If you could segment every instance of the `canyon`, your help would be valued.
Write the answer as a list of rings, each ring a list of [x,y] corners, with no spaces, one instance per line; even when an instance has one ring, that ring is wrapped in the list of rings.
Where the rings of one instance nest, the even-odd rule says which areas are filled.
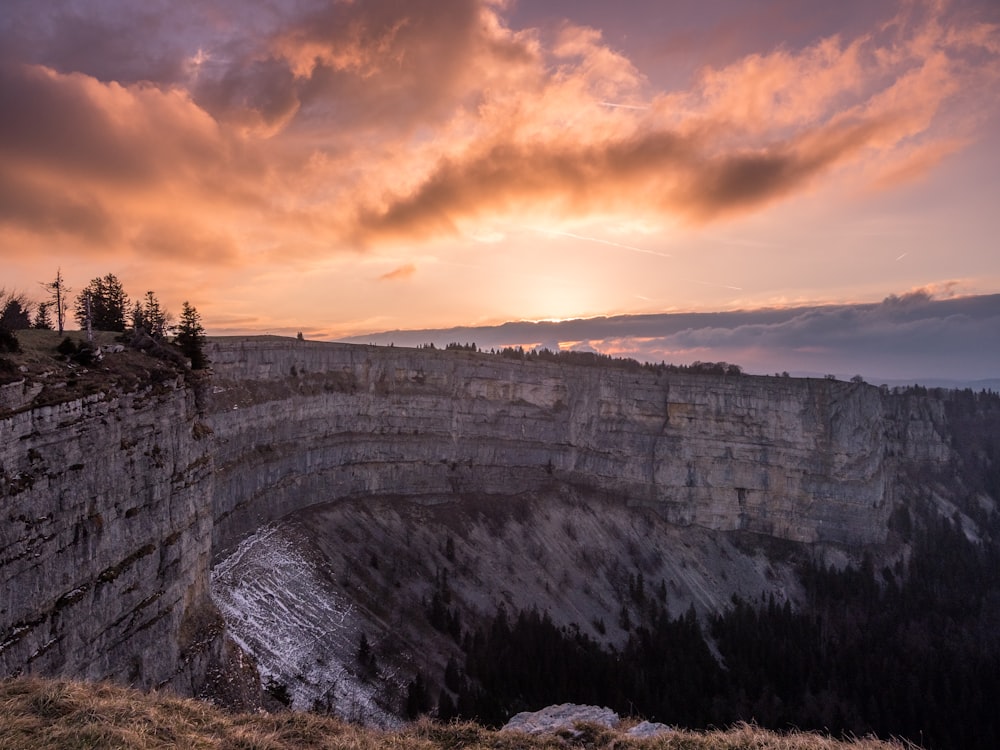
[[[290,580],[314,579],[312,607],[345,624],[325,675],[353,685],[354,711],[372,711],[392,723],[386,696],[362,696],[364,680],[344,674],[361,632],[383,645],[391,632],[406,647],[420,634],[396,622],[385,601],[394,587],[418,610],[446,561],[465,560],[451,573],[465,611],[491,612],[498,603],[522,607],[549,591],[589,588],[587,604],[568,598],[560,617],[615,637],[594,613],[608,606],[630,570],[650,570],[671,585],[671,609],[717,610],[733,592],[771,590],[794,600],[795,576],[780,560],[737,539],[792,545],[840,562],[891,543],[890,516],[918,495],[975,531],[975,524],[945,481],[957,459],[945,392],[898,391],[836,380],[704,374],[635,366],[585,366],[514,359],[478,352],[351,345],[263,337],[209,342],[212,377],[191,382],[185,376],[40,403],[38,385],[25,378],[0,388],[0,581],[0,675],[27,673],[115,680],[144,688],[169,687],[185,694],[205,694],[212,677],[254,672],[248,649],[262,674],[292,680],[305,662],[280,667],[240,624],[239,608],[289,589]],[[296,707],[308,708],[323,696],[321,681],[302,678],[292,697]],[[419,660],[399,653],[391,680],[400,691]],[[234,584],[234,558],[260,572]],[[617,565],[617,543],[633,561]],[[306,619],[301,628],[337,629]],[[995,499],[981,494],[975,501],[995,509]],[[301,657],[317,662],[318,646]]]

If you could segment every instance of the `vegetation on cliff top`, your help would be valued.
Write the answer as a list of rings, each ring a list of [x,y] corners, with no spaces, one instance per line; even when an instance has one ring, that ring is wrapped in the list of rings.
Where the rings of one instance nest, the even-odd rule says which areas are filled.
[[[54,281],[42,284],[49,299],[35,303],[23,293],[0,288],[0,385],[21,381],[27,386],[41,381],[47,391],[35,406],[66,400],[100,390],[100,385],[134,387],[138,384],[163,382],[163,375],[207,368],[208,361],[204,354],[205,334],[199,312],[185,300],[178,324],[171,325],[172,316],[161,304],[153,291],[147,291],[141,301],[136,300],[132,306],[122,284],[114,274],[94,278],[78,295],[73,310],[81,329],[75,338],[63,335],[70,290],[58,269]],[[142,357],[119,356],[110,362],[104,362],[105,354],[112,351],[116,354],[135,354],[139,352],[166,363],[166,367],[143,361]],[[84,373],[90,387],[75,388]],[[53,333],[53,311],[55,315],[57,333]],[[58,395],[52,392],[68,388]]]
[[[91,359],[85,364],[77,357],[83,335],[63,336],[48,330],[26,330],[17,332],[21,351],[5,354],[0,359],[0,385],[24,381],[26,386],[41,385],[43,389],[32,399],[32,408],[63,402],[100,392],[131,392],[142,386],[172,382],[186,371],[181,354],[177,351],[174,357],[158,357],[139,350],[126,347],[121,351],[105,355],[100,361]],[[116,334],[108,332],[94,332],[94,344],[103,348],[115,345]]]
[[[44,748],[133,748],[137,750],[176,748],[287,750],[384,750],[404,748],[416,750],[488,749],[505,750],[551,750],[566,748],[673,750],[895,750],[915,746],[866,738],[845,742],[810,733],[776,734],[744,723],[727,730],[696,732],[678,730],[656,738],[632,739],[623,734],[626,727],[613,731],[596,725],[578,725],[576,737],[556,735],[532,737],[516,732],[495,732],[471,723],[440,724],[424,719],[394,731],[370,730],[331,718],[306,713],[228,714],[206,703],[162,693],[145,694],[115,685],[19,678],[0,681],[0,747],[16,750],[40,750]]]

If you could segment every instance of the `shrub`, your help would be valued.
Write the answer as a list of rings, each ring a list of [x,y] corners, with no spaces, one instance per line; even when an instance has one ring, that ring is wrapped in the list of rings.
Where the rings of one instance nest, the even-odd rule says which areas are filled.
[[[13,330],[0,327],[0,352],[19,353],[22,351],[19,340]]]

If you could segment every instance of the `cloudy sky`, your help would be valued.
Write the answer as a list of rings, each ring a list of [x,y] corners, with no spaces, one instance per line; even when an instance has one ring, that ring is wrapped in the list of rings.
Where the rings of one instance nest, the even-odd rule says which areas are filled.
[[[153,288],[174,312],[186,298],[200,310],[211,333],[269,331],[332,338],[377,331],[630,314],[712,311],[874,302],[917,290],[946,297],[1000,292],[1000,3],[992,1],[801,0],[232,0],[128,2],[124,0],[3,0],[0,30],[0,285],[37,295],[58,266],[76,290],[95,276],[115,272],[134,297]]]

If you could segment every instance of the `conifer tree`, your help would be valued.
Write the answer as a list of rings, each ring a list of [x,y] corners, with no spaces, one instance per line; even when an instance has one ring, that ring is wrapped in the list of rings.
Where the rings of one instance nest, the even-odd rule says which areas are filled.
[[[7,292],[0,287],[0,326],[9,330],[25,329],[30,327],[30,302],[23,293]]]
[[[175,333],[175,342],[180,348],[184,355],[191,360],[192,370],[204,369],[208,363],[204,353],[205,331],[200,321],[200,315],[195,308],[185,301],[182,306],[180,321],[174,329]]]
[[[40,302],[37,307],[35,316],[32,322],[32,328],[42,330],[53,330],[53,325],[49,311],[52,304],[51,302]]]
[[[82,329],[86,327],[88,315],[93,329],[107,331],[124,331],[126,326],[126,317],[129,300],[121,283],[114,274],[109,273],[105,276],[93,279],[78,295],[75,308],[75,316]]]
[[[155,339],[165,339],[168,329],[169,313],[163,309],[154,292],[150,290],[144,295],[142,303],[136,302],[133,307],[131,314],[133,328],[137,331],[142,330]]]

